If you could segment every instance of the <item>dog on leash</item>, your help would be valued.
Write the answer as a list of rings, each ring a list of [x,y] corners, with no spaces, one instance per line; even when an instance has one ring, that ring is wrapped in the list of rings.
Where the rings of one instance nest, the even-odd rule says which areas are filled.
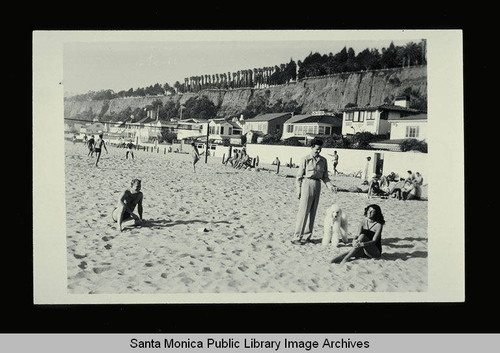
[[[337,247],[341,239],[344,243],[348,243],[348,221],[347,216],[337,204],[333,204],[332,206],[327,209],[324,221],[324,233],[322,241],[322,245],[327,246],[325,245],[331,244],[332,247]]]

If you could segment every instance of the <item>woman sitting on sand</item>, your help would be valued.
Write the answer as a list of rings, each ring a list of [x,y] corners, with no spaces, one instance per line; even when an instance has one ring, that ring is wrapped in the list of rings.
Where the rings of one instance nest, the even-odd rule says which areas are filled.
[[[383,226],[385,222],[380,206],[372,204],[365,208],[364,213],[365,219],[361,222],[359,230],[359,236],[353,240],[353,248],[358,249],[350,257],[357,257],[380,258],[382,252],[381,239]]]
[[[368,189],[367,196],[369,198],[373,196],[381,197],[386,196],[387,196],[387,193],[381,189],[381,185],[380,185],[376,175],[375,172],[372,176]]]
[[[141,180],[137,179],[132,179],[130,188],[125,190],[120,196],[117,207],[112,211],[112,218],[117,224],[119,231],[122,232],[124,228],[130,226],[142,224],[143,206],[142,207],[143,194],[141,191]],[[138,207],[138,216],[133,212],[136,206]]]

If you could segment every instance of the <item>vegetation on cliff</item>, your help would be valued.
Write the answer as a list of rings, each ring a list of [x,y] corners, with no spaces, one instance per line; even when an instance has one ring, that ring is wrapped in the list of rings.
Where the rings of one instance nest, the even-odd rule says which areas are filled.
[[[145,87],[120,91],[116,93],[112,89],[107,89],[96,92],[92,91],[87,93],[64,98],[69,101],[87,101],[110,100],[116,98],[156,96],[190,92],[197,92],[208,89],[231,89],[244,87],[259,88],[285,84],[298,79],[344,73],[421,65],[426,65],[426,41],[422,40],[419,44],[411,42],[403,46],[395,46],[392,42],[388,48],[382,48],[381,52],[377,49],[366,49],[356,54],[352,48],[345,47],[339,52],[335,54],[331,53],[327,54],[311,53],[305,58],[296,63],[291,58],[288,63],[277,65],[273,67],[257,68],[217,74],[193,76],[184,79],[184,83],[176,82],[171,86],[168,82],[162,85],[158,83]]]

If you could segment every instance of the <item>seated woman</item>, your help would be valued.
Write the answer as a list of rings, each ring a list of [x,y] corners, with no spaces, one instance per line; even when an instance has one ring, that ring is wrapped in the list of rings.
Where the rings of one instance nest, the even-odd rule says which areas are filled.
[[[120,196],[117,206],[112,213],[112,218],[117,224],[119,231],[122,232],[126,226],[127,227],[142,224],[143,206],[142,207],[143,194],[141,191],[141,180],[137,179],[132,179],[130,188],[126,189]],[[137,205],[139,215],[134,214],[134,210]]]
[[[386,192],[382,190],[378,180],[376,174],[373,174],[369,185],[368,190],[367,197],[369,198],[374,196],[381,197],[387,196]]]
[[[398,198],[398,200],[401,200],[403,196],[402,191],[407,183],[408,182],[404,180],[406,179],[401,178],[392,188],[391,192],[390,190],[390,194],[393,198],[394,197]]]
[[[413,180],[414,181],[408,182],[406,183],[404,188],[403,189],[402,194],[403,192],[403,200],[409,200],[418,199],[419,197],[419,186],[417,181]]]
[[[342,263],[347,261],[351,258],[380,258],[382,253],[382,247],[381,243],[383,226],[384,226],[385,222],[380,206],[375,204],[371,204],[364,209],[364,213],[365,219],[361,222],[357,238],[353,239],[353,244],[352,242],[353,249],[342,259]],[[339,258],[338,256],[333,262],[338,262]]]

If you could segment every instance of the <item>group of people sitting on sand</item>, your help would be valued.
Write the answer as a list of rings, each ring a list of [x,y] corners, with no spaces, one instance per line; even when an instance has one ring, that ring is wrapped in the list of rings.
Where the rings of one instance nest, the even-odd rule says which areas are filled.
[[[229,157],[224,161],[223,160],[223,164],[227,166],[228,162],[233,168],[238,169],[244,169],[251,168],[252,166],[252,158],[247,154],[246,149],[244,146],[241,150],[236,149],[233,151],[233,155]]]
[[[375,174],[373,174],[368,187],[368,197],[396,198],[399,200],[412,200],[421,198],[422,194],[423,177],[419,172],[413,173],[409,169],[407,178],[398,178],[396,174],[392,172],[388,175],[379,177]]]

